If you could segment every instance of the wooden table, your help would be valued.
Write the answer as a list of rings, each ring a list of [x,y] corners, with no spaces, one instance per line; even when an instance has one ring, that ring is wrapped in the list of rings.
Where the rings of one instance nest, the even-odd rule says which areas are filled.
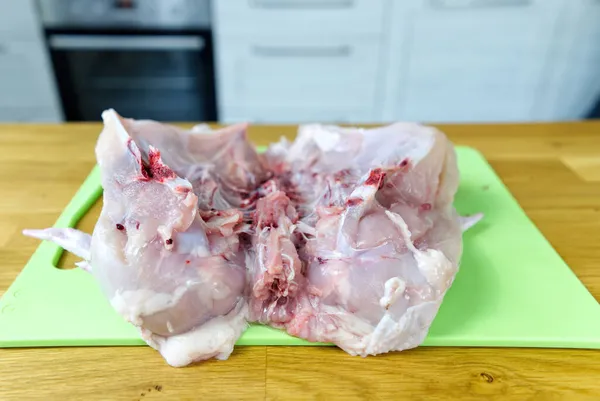
[[[239,347],[227,362],[211,361],[180,370],[167,366],[159,355],[148,347],[106,348],[0,349],[0,400],[51,399],[111,400],[196,399],[385,399],[438,400],[442,399],[555,400],[600,400],[600,354],[596,351],[576,350],[421,348],[405,352],[366,358],[352,357],[335,348]],[[596,298],[600,300],[600,121],[595,122],[522,125],[456,125],[440,126],[456,144],[473,146],[483,152],[528,214]],[[69,124],[65,125],[0,125],[0,295],[6,290],[40,242],[20,235],[22,228],[51,226],[95,162],[93,148],[101,127],[97,124]],[[256,127],[250,130],[252,140],[261,145],[276,140],[282,135],[294,136],[294,127]],[[90,230],[94,219],[89,217],[80,224]]]

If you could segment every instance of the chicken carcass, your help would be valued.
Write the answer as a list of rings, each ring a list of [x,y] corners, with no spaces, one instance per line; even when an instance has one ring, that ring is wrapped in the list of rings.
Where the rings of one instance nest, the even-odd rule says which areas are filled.
[[[301,126],[296,141],[272,144],[264,155],[258,155],[246,137],[247,124],[233,125],[214,132],[204,126],[187,131],[155,121],[124,119],[111,109],[103,113],[104,126],[95,151],[102,175],[104,205],[92,236],[72,229],[26,230],[25,234],[52,241],[83,258],[80,267],[91,270],[113,307],[140,331],[142,338],[161,353],[168,363],[176,367],[212,357],[226,359],[249,321],[268,324],[310,341],[331,342],[353,355],[368,355],[416,347],[422,342],[457,271],[462,250],[461,232],[481,217],[459,218],[452,205],[459,179],[453,146],[442,133],[432,127],[400,123],[368,130],[314,124]]]

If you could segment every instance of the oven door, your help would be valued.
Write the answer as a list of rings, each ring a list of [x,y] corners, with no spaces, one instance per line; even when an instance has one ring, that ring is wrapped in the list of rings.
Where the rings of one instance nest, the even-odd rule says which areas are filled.
[[[104,109],[113,108],[125,117],[166,121],[217,121],[214,89],[214,78],[209,35],[189,34],[184,35],[110,34],[49,34],[48,39],[64,111],[68,121],[97,121]]]

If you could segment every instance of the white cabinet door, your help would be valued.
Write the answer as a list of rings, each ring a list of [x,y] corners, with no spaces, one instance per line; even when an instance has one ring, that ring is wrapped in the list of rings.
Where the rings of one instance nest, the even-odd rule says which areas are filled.
[[[378,75],[380,48],[379,42],[372,40],[345,40],[326,38],[319,39],[277,38],[268,39],[251,39],[229,40],[218,50],[218,80],[220,115],[224,120],[229,115],[239,115],[238,110],[244,110],[244,114],[256,109],[256,118],[269,118],[273,121],[289,121],[288,110],[296,110],[298,120],[308,120],[322,115],[324,110],[332,110],[331,118],[335,119],[357,110],[362,111],[356,118],[366,118],[372,120],[378,105]],[[236,110],[233,114],[228,111]]]
[[[376,35],[382,32],[385,4],[389,0],[215,0],[213,4],[215,28],[219,35],[236,36],[243,36],[250,35],[267,37],[299,33],[306,36],[341,35],[355,35],[359,36]]]
[[[0,107],[0,122],[5,123],[38,123],[59,122],[58,113],[55,108],[31,107]]]
[[[561,15],[553,49],[549,58],[547,74],[545,78],[545,84],[536,111],[543,119],[554,120],[573,120],[586,117],[600,96],[600,0],[579,0],[568,2]]]
[[[25,121],[36,122],[57,122],[62,120],[62,113],[59,108],[58,97],[51,68],[46,49],[43,42],[42,29],[37,13],[34,0],[0,0],[0,122],[21,122]]]
[[[0,39],[14,38],[27,39],[37,38],[41,36],[41,26],[38,22],[34,0],[0,0]]]
[[[515,121],[531,119],[538,92],[543,83],[542,78],[560,9],[561,0],[419,0],[395,5],[390,44],[390,70],[388,74],[389,89],[386,98],[388,106],[386,116],[396,119],[431,122],[462,121]]]
[[[257,124],[263,123],[268,124],[292,124],[315,123],[344,124],[363,124],[375,122],[370,111],[362,108],[351,109],[332,106],[326,107],[311,107],[311,104],[301,108],[295,107],[290,107],[285,104],[274,107],[258,107],[251,105],[227,107],[222,117],[222,121],[229,123],[238,122],[251,122]]]
[[[52,77],[45,54],[45,50],[40,42],[26,40],[0,40],[0,108],[20,110],[44,110],[44,116],[48,115],[47,110],[55,110],[55,115],[51,121],[60,121],[60,114],[58,110],[56,94]],[[37,118],[32,115],[32,119]],[[4,118],[8,117],[10,121],[10,115]]]

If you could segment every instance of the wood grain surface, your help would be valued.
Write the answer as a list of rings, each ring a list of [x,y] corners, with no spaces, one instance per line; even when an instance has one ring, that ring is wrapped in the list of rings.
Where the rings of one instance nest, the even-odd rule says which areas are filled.
[[[190,367],[177,369],[167,366],[159,355],[148,347],[87,347],[83,348],[0,349],[0,400],[56,399],[115,400],[318,399],[345,399],[476,400],[600,400],[600,355],[599,351],[495,348],[440,348],[424,347],[404,352],[365,358],[351,357],[337,348],[295,347],[238,347],[228,361],[210,361]],[[511,125],[439,125],[456,144],[473,146],[483,153],[531,218],[595,297],[600,301],[600,121],[547,124]],[[101,128],[100,124],[67,124],[63,125],[0,125],[0,295],[7,289],[39,243],[20,234],[25,227],[51,226],[94,164],[94,145]],[[295,128],[287,126],[255,126],[250,129],[250,137],[257,144],[265,144],[282,136],[294,137]],[[79,223],[82,228],[90,230],[99,211],[98,205]],[[75,259],[67,254],[61,262],[69,268]]]

